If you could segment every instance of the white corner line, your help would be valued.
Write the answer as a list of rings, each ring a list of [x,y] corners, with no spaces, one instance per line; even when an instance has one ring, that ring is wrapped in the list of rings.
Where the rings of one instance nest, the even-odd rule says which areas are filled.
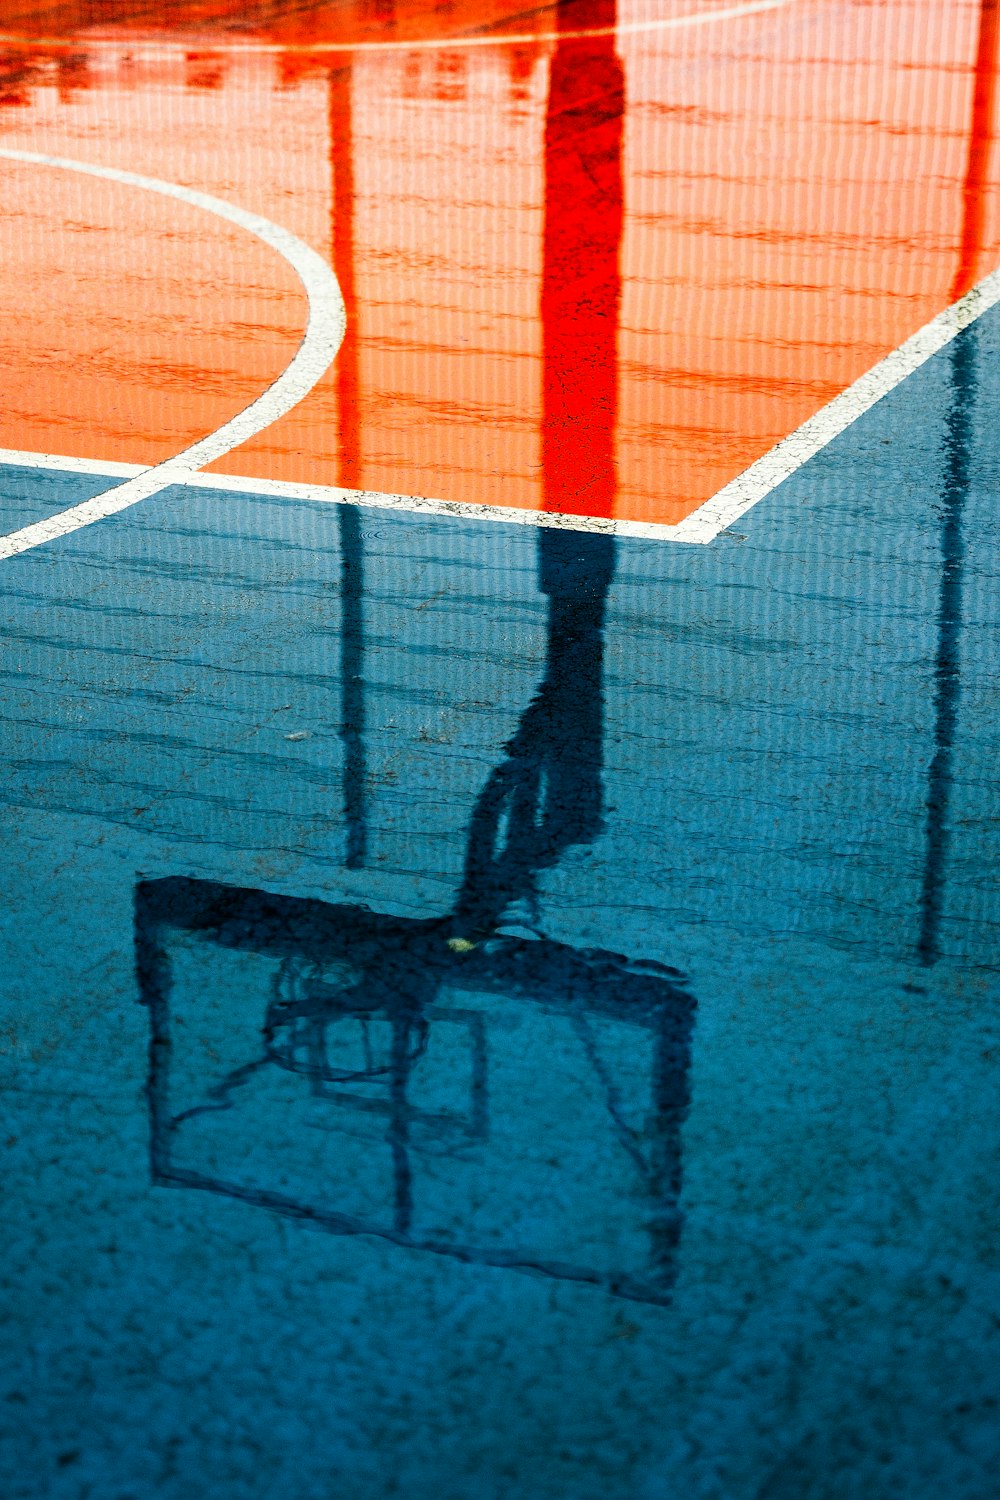
[[[720,9],[687,12],[677,16],[652,18],[610,26],[553,32],[463,34],[447,37],[320,43],[229,41],[201,36],[203,46],[224,54],[272,55],[301,54],[313,55],[463,50],[473,48],[583,40],[611,36],[627,36],[709,25],[787,8],[801,0],[746,0]],[[193,40],[175,41],[153,37],[89,37],[85,34],[69,37],[30,37],[13,33],[0,33],[0,45],[41,48],[75,48],[83,52],[137,47],[163,54],[190,50]]]
[[[346,324],[344,305],[335,274],[318,253],[286,229],[225,200],[180,185],[113,168],[46,154],[0,147],[0,159],[85,174],[170,197],[225,219],[259,238],[288,262],[300,279],[307,299],[308,317],[302,340],[292,360],[264,392],[232,419],[170,459],[139,472],[113,488],[42,521],[0,537],[0,560],[9,558],[112,515],[172,485],[186,483],[196,471],[241,444],[290,410],[311,390],[331,364],[342,342]]]
[[[924,326],[698,508],[673,529],[673,540],[692,543],[709,543],[787,479],[988,310],[1000,302],[1000,270],[996,270]]]
[[[946,309],[687,517],[674,525],[559,514],[516,507],[448,501],[431,498],[193,471],[165,479],[165,483],[281,500],[348,504],[412,513],[591,532],[704,546],[719,536],[963,331],[1000,301],[1000,270],[993,272],[956,303]],[[153,468],[0,448],[0,465],[115,477],[132,481],[160,475],[172,461]],[[57,522],[122,493],[129,485],[123,485],[52,519]],[[24,532],[0,540],[0,559],[13,554],[2,548]],[[59,535],[88,523],[82,520],[53,533]],[[164,486],[157,481],[150,494]]]

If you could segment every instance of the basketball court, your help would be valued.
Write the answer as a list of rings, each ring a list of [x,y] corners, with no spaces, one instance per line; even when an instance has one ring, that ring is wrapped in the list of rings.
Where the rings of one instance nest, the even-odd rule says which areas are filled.
[[[0,1],[0,347],[0,573],[4,597],[2,1094],[6,1181],[0,1489],[11,1500],[384,1500],[931,1500],[986,1500],[1000,1455],[996,1070],[998,1051],[997,613],[1000,368],[1000,4],[987,0],[454,0]]]

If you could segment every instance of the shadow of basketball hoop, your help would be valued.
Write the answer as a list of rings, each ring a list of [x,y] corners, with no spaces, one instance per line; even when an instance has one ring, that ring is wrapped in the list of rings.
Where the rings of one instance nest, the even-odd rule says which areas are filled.
[[[652,1302],[668,1301],[679,1233],[680,1127],[686,1107],[692,1000],[670,971],[598,951],[578,951],[552,940],[497,936],[459,953],[449,946],[447,922],[399,920],[365,910],[180,878],[141,883],[137,891],[139,973],[152,1024],[150,1100],[152,1177],[156,1184],[210,1190],[342,1234],[366,1234],[473,1263],[530,1269],[558,1279],[599,1285],[620,1296]]]

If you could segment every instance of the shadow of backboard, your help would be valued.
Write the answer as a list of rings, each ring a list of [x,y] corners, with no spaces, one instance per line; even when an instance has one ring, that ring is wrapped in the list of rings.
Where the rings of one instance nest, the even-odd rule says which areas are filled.
[[[396,919],[355,906],[270,894],[184,877],[139,883],[135,896],[139,986],[151,1018],[149,1099],[153,1182],[211,1191],[346,1235],[363,1234],[472,1263],[524,1269],[650,1303],[669,1301],[679,1232],[680,1128],[687,1105],[693,1001],[674,970],[596,950],[577,950],[556,941],[494,934],[477,944],[449,937],[446,921]]]

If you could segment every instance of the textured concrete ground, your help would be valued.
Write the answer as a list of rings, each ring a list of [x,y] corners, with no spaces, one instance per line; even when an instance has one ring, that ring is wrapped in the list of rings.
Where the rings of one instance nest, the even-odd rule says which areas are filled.
[[[528,529],[362,512],[358,536],[328,506],[176,491],[4,566],[2,1099],[7,1195],[4,1223],[3,1494],[11,1500],[322,1500],[340,1494],[363,1500],[889,1500],[986,1500],[998,1463],[997,985],[996,606],[1000,318],[991,313],[708,549],[619,540],[609,588],[580,584],[573,556],[543,559]],[[455,1065],[416,1113],[392,1112],[381,1080],[311,1089],[303,1061],[233,1078],[287,1022],[269,1004],[332,1001],[350,964],[377,983],[388,1065],[427,1078],[451,1009],[464,1007]],[[275,936],[169,933],[175,1102],[159,1096],[147,974],[134,955],[136,886],[172,876],[289,898]],[[655,1124],[645,1037],[596,999],[601,980],[565,980],[607,949],[611,988],[644,973],[651,1014],[691,1005],[668,1058],[672,1092]],[[98,490],[101,481],[8,469],[2,472],[4,531]],[[279,946],[304,897],[326,903],[345,953],[304,973]],[[392,984],[411,997],[427,973],[434,995],[428,1042],[415,1018],[392,1033]],[[395,955],[350,948],[358,907],[390,926]],[[458,1083],[483,1036],[486,1082]],[[584,1259],[598,1269],[594,1286],[559,1271]],[[642,1269],[643,1235],[660,1248],[655,1278]],[[454,977],[463,951],[480,967],[475,985]],[[340,1213],[388,1228],[347,1234]],[[356,567],[342,588],[342,538]],[[531,962],[535,989],[508,976]]]

